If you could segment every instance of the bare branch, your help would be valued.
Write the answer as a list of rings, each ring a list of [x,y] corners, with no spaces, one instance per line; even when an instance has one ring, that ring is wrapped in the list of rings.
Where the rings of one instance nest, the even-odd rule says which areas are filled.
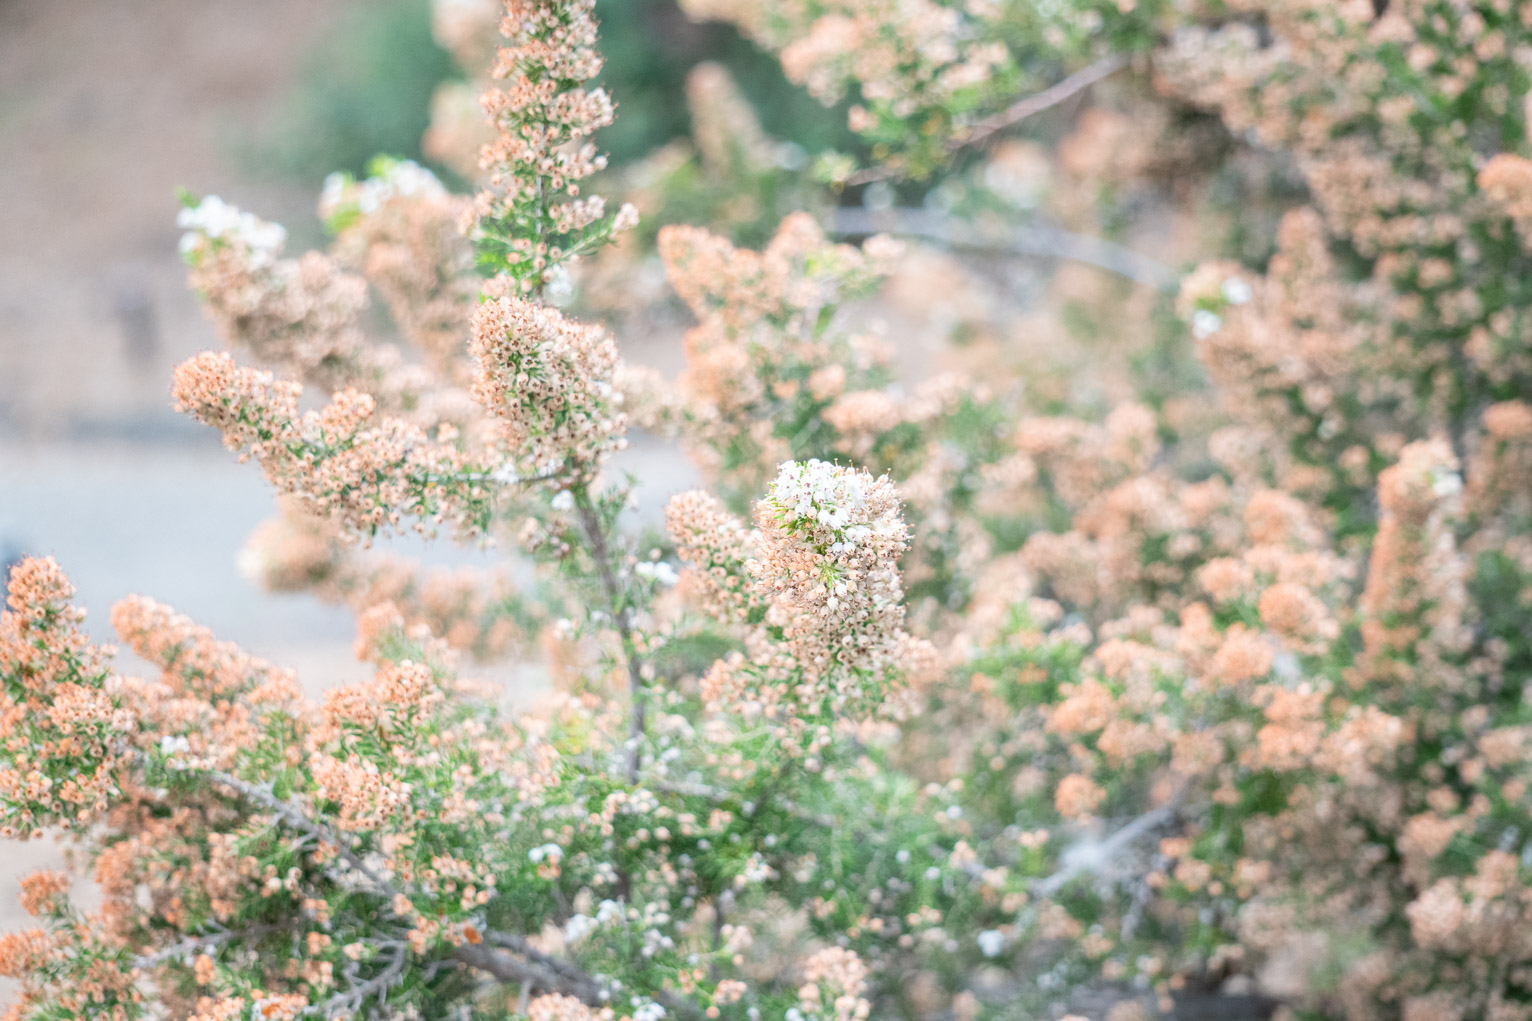
[[[1128,60],[1123,54],[1112,54],[1068,76],[1046,89],[1018,101],[1004,111],[979,121],[955,140],[950,148],[957,149],[982,144],[997,133],[1037,114],[1062,103],[1127,66]]]
[[[881,212],[846,207],[832,210],[829,229],[836,235],[868,235],[883,232],[937,242],[952,250],[1069,260],[1091,265],[1157,290],[1167,291],[1175,288],[1179,275],[1158,260],[1109,241],[1038,224],[1027,225],[1003,237],[991,238],[928,210],[903,207]]]
[[[1119,53],[1102,58],[1041,91],[1020,99],[1005,110],[977,122],[949,140],[946,147],[949,157],[964,149],[984,144],[996,134],[1026,119],[1062,103],[1127,66],[1128,59]],[[895,169],[885,165],[865,169],[847,177],[845,184],[853,186],[866,184],[895,176]]]
[[[631,709],[627,771],[630,783],[637,783],[642,759],[641,743],[646,729],[647,700],[638,650],[633,634],[630,608],[626,603],[621,586],[613,569],[609,543],[586,486],[580,485],[572,490],[582,528],[590,545],[593,558],[621,642],[630,689]]]
[[[292,827],[335,849],[339,857],[372,884],[376,892],[392,901],[403,892],[369,866],[353,849],[349,840],[310,817],[298,807],[275,796],[267,787],[249,782],[222,771],[210,770],[206,773],[213,781],[236,792],[246,799],[272,811]]]
[[[229,942],[258,939],[279,932],[292,932],[297,930],[289,926],[270,924],[260,924],[241,929],[219,929],[209,933],[185,938],[150,954],[142,955],[135,960],[134,967],[144,969],[158,967],[174,960],[215,948]]]
[[[386,967],[376,975],[321,1003],[313,1005],[303,1011],[303,1016],[316,1016],[330,1018],[354,1015],[369,998],[375,997],[380,1006],[385,1004],[388,990],[400,982],[409,956],[403,943],[393,943],[393,953]]]
[[[1099,873],[1109,866],[1115,857],[1143,836],[1172,820],[1178,809],[1178,801],[1171,801],[1136,818],[1099,843],[1095,844],[1072,856],[1066,854],[1064,867],[1048,877],[1032,885],[1033,892],[1045,897],[1054,895],[1075,878],[1087,873]]]

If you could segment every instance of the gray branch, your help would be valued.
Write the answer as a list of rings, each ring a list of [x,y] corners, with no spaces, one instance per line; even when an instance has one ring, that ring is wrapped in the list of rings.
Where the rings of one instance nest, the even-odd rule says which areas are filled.
[[[1103,58],[1041,91],[1022,98],[1003,111],[983,119],[954,135],[947,144],[946,149],[949,156],[968,148],[984,144],[996,134],[1026,119],[1062,103],[1128,65],[1128,58],[1118,53]],[[863,169],[847,178],[845,184],[853,186],[865,184],[895,176],[895,170],[887,165]]]
[[[1025,257],[1069,260],[1091,265],[1156,290],[1167,291],[1174,289],[1180,277],[1173,269],[1156,259],[1110,241],[1038,224],[1026,225],[994,238],[929,210],[902,207],[880,212],[841,206],[830,213],[830,231],[839,236],[885,233],[935,242],[951,250]]]
[[[1064,866],[1052,875],[1035,883],[1031,890],[1042,897],[1052,897],[1074,879],[1086,873],[1096,874],[1104,870],[1117,856],[1142,837],[1173,820],[1179,804],[1174,801],[1143,814],[1119,829],[1101,842],[1090,847],[1087,853],[1078,853],[1072,856],[1066,852]]]

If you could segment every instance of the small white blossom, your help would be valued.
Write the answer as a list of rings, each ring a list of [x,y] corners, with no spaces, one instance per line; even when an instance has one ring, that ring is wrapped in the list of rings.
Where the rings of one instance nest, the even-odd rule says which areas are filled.
[[[566,943],[571,944],[579,943],[598,928],[599,924],[597,920],[589,916],[581,914],[575,914],[565,924],[563,933]]]
[[[1217,332],[1223,326],[1222,319],[1215,313],[1206,309],[1201,309],[1194,314],[1192,322],[1194,336],[1198,339],[1203,339]]]
[[[185,254],[195,250],[203,239],[223,241],[231,245],[242,245],[248,249],[250,262],[256,266],[266,266],[274,261],[285,243],[286,231],[282,226],[262,220],[225,202],[215,195],[208,195],[197,206],[181,208],[177,216],[177,225],[187,232],[180,241],[180,250]]]
[[[641,577],[667,587],[673,586],[679,582],[679,575],[669,563],[662,561],[656,562],[641,562],[634,567],[635,573]]]

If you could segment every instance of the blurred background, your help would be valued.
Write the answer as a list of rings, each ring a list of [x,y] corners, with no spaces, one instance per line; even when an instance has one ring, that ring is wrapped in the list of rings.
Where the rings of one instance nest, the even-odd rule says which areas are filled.
[[[169,391],[172,367],[196,352],[221,345],[186,284],[177,251],[177,189],[216,195],[288,227],[290,253],[325,244],[314,203],[330,171],[361,172],[377,153],[418,159],[435,87],[460,72],[432,37],[429,0],[165,0],[131,3],[0,0],[0,195],[5,211],[0,237],[0,561],[23,552],[54,555],[75,580],[100,635],[111,602],[139,590],[192,613],[224,637],[297,667],[348,663],[351,614],[304,597],[267,597],[239,577],[234,557],[250,527],[270,513],[271,500],[258,471],[238,464],[222,450],[214,433],[171,410]],[[601,139],[618,167],[689,131],[684,95],[686,72],[704,58],[726,59],[770,130],[816,148],[833,141],[843,120],[784,83],[776,64],[720,25],[693,25],[667,0],[609,0],[601,5],[608,86],[620,99],[620,119]]]
[[[0,563],[25,553],[55,556],[75,582],[95,637],[110,641],[107,612],[113,602],[136,591],[167,602],[256,654],[296,668],[307,686],[324,687],[363,675],[351,656],[353,614],[307,596],[267,595],[239,575],[236,556],[250,529],[273,512],[272,497],[257,468],[236,463],[211,431],[172,410],[169,390],[173,366],[198,351],[222,346],[186,285],[177,249],[177,189],[216,195],[288,227],[290,253],[325,243],[314,206],[324,177],[333,170],[359,172],[379,153],[418,159],[435,87],[460,72],[432,37],[429,0],[0,0],[0,407]],[[620,118],[601,140],[619,165],[689,131],[684,95],[686,72],[703,59],[726,59],[772,132],[814,149],[838,141],[844,114],[825,110],[783,81],[776,64],[721,26],[694,26],[667,0],[608,0],[601,4],[609,88],[620,98]],[[60,854],[56,847],[0,845],[0,928],[14,927],[17,877]]]

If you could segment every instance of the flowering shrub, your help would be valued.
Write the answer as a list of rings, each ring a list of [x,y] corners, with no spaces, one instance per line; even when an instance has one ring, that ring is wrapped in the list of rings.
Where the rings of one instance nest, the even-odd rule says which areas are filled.
[[[320,205],[334,245],[292,259],[282,230],[208,196],[180,214],[189,279],[234,355],[206,352],[176,370],[174,401],[264,471],[282,500],[240,558],[259,583],[352,605],[372,679],[307,698],[293,677],[144,597],[114,607],[111,627],[159,677],[127,677],[87,634],[60,565],[34,558],[14,569],[0,629],[0,802],[7,836],[68,835],[102,891],[98,909],[75,905],[59,872],[26,878],[22,898],[38,927],[0,939],[0,972],[23,984],[11,1018],[523,1018],[550,1021],[1148,1018],[1218,992],[1296,1017],[1451,1021],[1532,1019],[1532,291],[1532,147],[1527,127],[1529,8],[1514,0],[1131,2],[688,2],[691,13],[734,20],[818,98],[848,107],[874,163],[836,154],[795,169],[714,65],[693,76],[697,138],[605,180],[659,216],[687,188],[710,224],[645,227],[586,188],[605,163],[591,136],[612,120],[590,0],[442,1],[437,32],[465,63],[485,62],[482,127],[461,116],[459,85],[441,96],[429,148],[455,163],[477,149],[480,191],[460,198],[416,164],[380,159],[369,179],[332,178]],[[676,440],[708,487],[670,496],[660,539],[623,524],[636,488],[618,472],[633,430]],[[995,232],[1035,209],[1070,228],[1024,234],[1137,284],[1055,272],[1031,313],[986,275],[1020,244]],[[591,310],[621,306],[626,324],[669,321],[647,280],[659,266],[691,318],[679,380],[631,363]],[[459,539],[513,546],[503,571],[429,569],[369,547],[378,536],[447,529]],[[951,351],[914,387],[868,307],[937,326]],[[507,657],[540,665],[550,682],[537,708],[514,713],[466,673]],[[1099,84],[1099,101],[1059,128],[1057,146],[1007,139],[972,167],[969,152]],[[1174,301],[1155,297],[1170,273],[1078,230],[1131,239],[1146,221],[1189,266]],[[931,177],[929,201],[868,218],[926,246],[845,226],[844,189],[872,185],[871,212]],[[806,196],[761,247],[745,239],[790,196]],[[368,336],[375,293],[405,346]]]

